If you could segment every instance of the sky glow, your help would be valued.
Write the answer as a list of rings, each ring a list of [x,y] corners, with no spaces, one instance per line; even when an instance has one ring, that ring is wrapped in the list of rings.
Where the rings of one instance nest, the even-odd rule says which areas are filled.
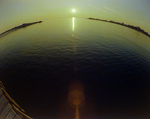
[[[42,20],[45,18],[50,18],[71,17],[69,18],[74,17],[73,13],[77,10],[71,8],[75,8],[79,11],[77,12],[75,17],[86,18],[91,17],[103,19],[112,20],[120,22],[123,22],[127,24],[138,25],[145,30],[149,32],[150,32],[150,26],[149,22],[150,16],[150,9],[149,4],[150,6],[150,1],[148,0],[81,0],[65,0],[61,1],[57,0],[23,0],[1,0],[0,3],[0,16],[2,16],[0,19],[0,26],[1,24],[0,32],[2,32],[16,25],[20,24],[24,22],[29,22],[33,21]],[[73,10],[72,11],[71,13],[69,9]]]

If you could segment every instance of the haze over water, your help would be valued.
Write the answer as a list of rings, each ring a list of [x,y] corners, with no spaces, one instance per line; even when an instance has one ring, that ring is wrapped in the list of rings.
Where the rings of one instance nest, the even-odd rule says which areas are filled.
[[[127,24],[136,25],[134,26],[139,26],[145,30],[146,31],[150,33],[150,27],[149,23],[150,15],[149,10],[150,12],[150,6],[149,8],[150,1],[148,0],[96,0],[60,0],[62,1],[56,0],[24,0],[26,1],[20,0],[1,0],[0,3],[0,15],[2,16],[0,19],[0,27],[1,25],[0,32],[1,32],[5,31],[12,27],[16,26],[25,22],[29,22],[43,20],[45,17],[51,19],[49,18],[72,17],[78,17],[87,18],[91,17],[117,21],[119,22],[123,22]],[[74,9],[76,10],[73,14],[72,10]]]

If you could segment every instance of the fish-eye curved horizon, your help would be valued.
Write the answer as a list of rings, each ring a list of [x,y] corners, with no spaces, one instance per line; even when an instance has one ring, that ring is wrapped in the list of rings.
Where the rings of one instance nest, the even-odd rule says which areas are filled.
[[[51,0],[28,0],[24,1],[16,0],[1,0],[0,3],[0,30],[0,119],[86,119],[150,119],[150,64],[150,26],[149,22],[150,16],[150,12],[149,1],[133,0],[95,0],[91,1],[85,0],[81,1],[77,0],[65,0],[61,1]]]

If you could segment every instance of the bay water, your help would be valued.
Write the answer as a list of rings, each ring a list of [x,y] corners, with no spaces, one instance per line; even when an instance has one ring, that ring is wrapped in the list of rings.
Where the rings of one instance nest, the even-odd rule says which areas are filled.
[[[79,110],[80,119],[93,119],[124,118],[148,118],[150,115],[150,44],[150,38],[134,30],[114,24],[98,21],[94,21],[83,18],[55,18],[51,19],[45,19],[44,22],[21,29],[8,34],[0,39],[0,79],[4,84],[6,90],[10,95],[26,112],[30,116],[36,119],[45,118],[68,119],[75,118],[75,108],[69,106],[68,100],[69,86],[73,81],[77,81],[83,84],[84,88],[84,94],[85,98],[83,103]]]

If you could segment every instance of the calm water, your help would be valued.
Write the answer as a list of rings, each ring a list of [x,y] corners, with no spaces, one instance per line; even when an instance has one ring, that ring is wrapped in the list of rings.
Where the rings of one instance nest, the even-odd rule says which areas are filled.
[[[15,101],[25,110],[27,114],[35,119],[39,117],[45,118],[64,119],[75,119],[75,108],[70,106],[68,102],[69,85],[74,81],[79,81],[84,86],[84,95],[85,99],[82,105],[79,109],[80,119],[97,119],[120,118],[124,117],[129,119],[134,117],[137,118],[148,118],[150,115],[150,38],[138,32],[131,29],[113,24],[97,21],[92,21],[87,19],[77,18],[63,18],[59,19],[46,19],[43,23],[34,25],[11,33],[5,36],[0,39],[0,80],[4,83],[6,90]]]

